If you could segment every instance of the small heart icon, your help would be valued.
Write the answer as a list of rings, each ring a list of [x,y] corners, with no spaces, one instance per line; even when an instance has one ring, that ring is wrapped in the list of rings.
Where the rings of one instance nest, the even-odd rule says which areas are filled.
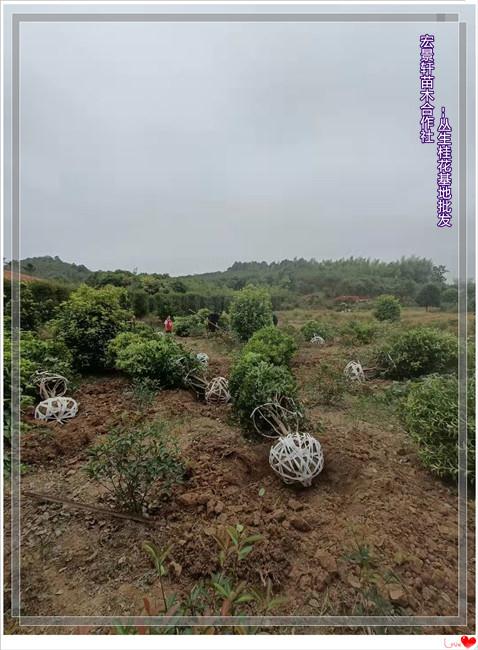
[[[474,637],[469,637],[465,635],[464,634],[461,638],[461,641],[464,647],[465,646],[467,648],[471,648],[476,642],[476,638]]]

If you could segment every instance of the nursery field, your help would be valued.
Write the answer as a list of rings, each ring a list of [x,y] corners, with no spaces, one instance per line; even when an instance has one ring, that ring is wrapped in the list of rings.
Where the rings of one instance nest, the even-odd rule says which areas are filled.
[[[458,497],[454,479],[431,470],[419,455],[417,444],[404,425],[403,401],[409,389],[408,381],[387,376],[377,364],[375,350],[388,335],[422,326],[456,337],[458,319],[454,313],[404,307],[399,323],[377,323],[370,309],[340,312],[299,309],[276,312],[279,329],[297,342],[288,366],[297,386],[297,402],[303,406],[303,427],[321,443],[325,466],[309,487],[285,484],[270,468],[269,451],[274,442],[244,425],[231,403],[209,403],[186,387],[165,387],[132,381],[127,372],[112,369],[78,374],[69,393],[78,403],[78,414],[63,423],[34,419],[35,404],[24,407],[21,441],[21,597],[23,615],[87,615],[195,614],[339,615],[452,616],[458,613]],[[153,482],[146,505],[132,513],[117,504],[105,480],[91,469],[92,451],[116,430],[147,430],[153,426],[176,445],[182,471],[166,492]],[[170,337],[194,356],[201,352],[208,356],[207,377],[229,377],[245,345],[229,333],[203,333]],[[470,628],[474,619],[474,509],[470,501],[468,599]],[[308,321],[327,322],[332,332],[320,346],[298,335]],[[365,371],[365,382],[346,381],[342,371],[350,360],[360,361]],[[31,628],[30,633],[75,633],[73,628]],[[333,633],[334,628],[296,629],[296,633]],[[93,632],[130,633],[135,629],[89,628]],[[453,628],[427,628],[429,633],[470,631]],[[8,592],[6,632],[20,631],[8,616]],[[88,505],[91,509],[80,509],[61,500]],[[125,515],[116,518],[94,507]],[[56,502],[42,500],[41,495],[60,499]],[[6,535],[10,535],[6,505]],[[5,487],[6,504],[11,496]]]

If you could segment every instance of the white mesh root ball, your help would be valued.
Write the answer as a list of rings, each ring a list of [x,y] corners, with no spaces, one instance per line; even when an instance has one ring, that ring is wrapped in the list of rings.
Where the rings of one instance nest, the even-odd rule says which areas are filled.
[[[351,361],[344,367],[344,374],[346,378],[352,381],[365,382],[365,376],[363,368],[360,362],[356,361]]]
[[[58,374],[54,374],[47,371],[37,371],[33,377],[32,376],[34,382],[38,387],[41,398],[46,399],[54,397],[59,397],[64,396],[67,391],[69,381],[63,376]]]
[[[324,338],[317,334],[314,334],[310,340],[310,344],[311,343],[318,345],[323,345],[326,343],[325,342]]]
[[[322,449],[320,443],[314,437],[307,433],[294,432],[281,437],[278,440],[271,448],[269,456],[269,462],[272,469],[286,484],[299,483],[306,487],[310,486],[314,477],[315,477],[322,471],[324,464],[324,459]]]
[[[68,419],[75,417],[78,411],[78,404],[73,398],[67,397],[52,397],[41,402],[36,406],[34,417],[39,420],[55,420],[61,423]]]
[[[200,364],[206,367],[208,366],[209,358],[209,357],[206,353],[202,352],[199,352],[196,356],[197,359]]]
[[[212,404],[227,404],[231,398],[229,391],[229,384],[227,379],[223,377],[216,377],[209,382],[206,388],[205,397],[206,402]]]

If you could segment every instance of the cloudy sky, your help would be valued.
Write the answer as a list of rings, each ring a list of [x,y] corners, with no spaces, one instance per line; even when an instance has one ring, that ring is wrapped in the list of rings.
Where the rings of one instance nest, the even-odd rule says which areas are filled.
[[[425,31],[436,34],[436,104],[446,106],[453,127],[458,118],[457,24],[235,23],[28,23],[21,26],[21,257],[50,254],[94,268],[122,268],[183,274],[224,269],[236,260],[276,260],[295,257],[336,258],[353,255],[392,259],[414,254],[429,257],[457,272],[457,229],[436,228],[436,148],[419,142],[419,35]]]

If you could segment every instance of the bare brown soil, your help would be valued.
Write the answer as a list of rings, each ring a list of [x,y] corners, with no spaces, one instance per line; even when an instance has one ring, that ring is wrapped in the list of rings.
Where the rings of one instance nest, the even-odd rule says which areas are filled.
[[[349,558],[356,548],[369,547],[376,586],[396,613],[414,615],[457,615],[457,492],[428,473],[419,463],[415,451],[395,417],[384,419],[380,413],[364,417],[351,400],[338,409],[309,404],[308,417],[324,448],[325,469],[310,489],[287,487],[270,471],[268,460],[269,441],[245,437],[233,419],[230,407],[212,407],[199,402],[188,391],[161,391],[142,413],[126,379],[117,376],[85,381],[74,394],[80,405],[78,416],[65,424],[37,424],[29,414],[25,418],[30,427],[22,436],[22,461],[29,467],[22,477],[22,489],[113,508],[109,495],[88,479],[84,470],[89,448],[115,425],[159,418],[168,421],[188,466],[188,477],[169,501],[152,500],[151,513],[157,523],[152,529],[133,521],[124,521],[23,498],[21,564],[22,608],[24,615],[111,615],[142,614],[144,596],[158,597],[159,582],[141,544],[149,539],[161,547],[173,544],[167,590],[185,595],[197,581],[218,569],[217,547],[211,535],[227,524],[241,523],[266,537],[239,568],[239,576],[258,586],[270,579],[285,601],[273,614],[325,615],[358,613],[368,579]],[[337,354],[335,347],[304,346],[294,360],[294,371],[303,390],[310,385],[316,364]],[[221,354],[217,345],[203,339],[187,343],[210,354],[213,373],[227,374],[231,355]],[[470,572],[468,593],[471,617],[474,598],[474,577]],[[371,603],[364,602],[369,614],[380,614]]]

